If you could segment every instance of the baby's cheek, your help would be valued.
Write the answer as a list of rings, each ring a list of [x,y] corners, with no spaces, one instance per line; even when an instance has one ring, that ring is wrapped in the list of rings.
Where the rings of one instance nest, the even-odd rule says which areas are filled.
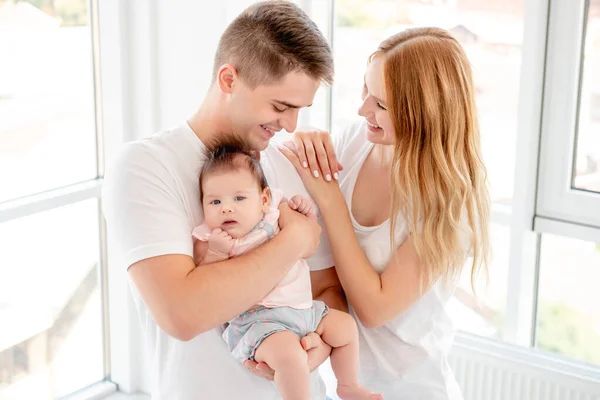
[[[213,229],[217,228],[220,224],[219,225],[218,218],[213,214],[215,213],[207,212],[205,210],[205,222],[208,226],[209,228]]]

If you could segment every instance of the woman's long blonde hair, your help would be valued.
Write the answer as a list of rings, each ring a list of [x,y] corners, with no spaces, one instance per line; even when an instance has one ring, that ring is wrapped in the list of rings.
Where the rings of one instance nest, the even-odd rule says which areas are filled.
[[[395,146],[391,169],[392,206],[391,215],[391,239],[393,244],[397,217],[401,215],[406,220],[423,267],[421,282],[428,282],[424,290],[440,277],[447,281],[460,275],[469,255],[474,256],[471,268],[471,284],[475,290],[475,278],[482,266],[486,272],[489,255],[489,238],[488,234],[490,207],[486,170],[481,156],[479,127],[477,118],[471,69],[469,62],[460,44],[445,30],[434,28],[418,28],[401,32],[384,41],[371,57],[381,57],[384,62],[384,76],[388,105],[395,132]]]

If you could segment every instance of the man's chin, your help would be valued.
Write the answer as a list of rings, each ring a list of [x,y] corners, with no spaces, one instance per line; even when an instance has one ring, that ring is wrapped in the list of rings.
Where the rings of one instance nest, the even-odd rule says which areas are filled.
[[[257,152],[259,152],[263,151],[269,146],[270,140],[271,139],[261,138],[252,143],[252,149]]]

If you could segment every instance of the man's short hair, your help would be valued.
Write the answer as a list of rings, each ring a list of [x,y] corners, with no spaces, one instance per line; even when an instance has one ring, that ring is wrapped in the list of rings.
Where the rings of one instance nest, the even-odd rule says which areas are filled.
[[[234,66],[242,80],[251,87],[274,82],[282,78],[289,72],[300,71],[315,79],[329,84],[333,82],[334,69],[331,48],[315,23],[296,5],[287,1],[262,1],[247,8],[232,22],[221,36],[215,56],[213,71],[213,83],[221,66],[228,63]]]

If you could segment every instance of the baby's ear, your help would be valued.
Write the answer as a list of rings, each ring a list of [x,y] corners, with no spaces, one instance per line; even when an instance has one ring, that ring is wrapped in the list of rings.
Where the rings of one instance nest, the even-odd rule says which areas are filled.
[[[269,187],[267,187],[262,191],[261,198],[262,211],[266,213],[269,210],[271,201],[271,192]]]

